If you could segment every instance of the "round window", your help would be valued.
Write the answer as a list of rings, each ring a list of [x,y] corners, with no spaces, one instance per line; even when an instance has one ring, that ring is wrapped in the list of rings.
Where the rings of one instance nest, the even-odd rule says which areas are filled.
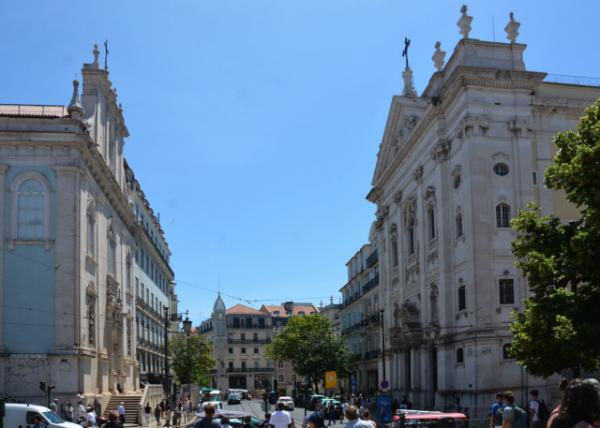
[[[493,169],[496,175],[500,176],[504,176],[508,174],[509,170],[509,168],[507,164],[503,163],[498,163],[493,166]]]

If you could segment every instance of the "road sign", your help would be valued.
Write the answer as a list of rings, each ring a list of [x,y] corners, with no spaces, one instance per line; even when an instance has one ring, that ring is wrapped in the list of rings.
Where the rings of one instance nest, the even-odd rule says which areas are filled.
[[[385,390],[389,389],[390,385],[389,381],[387,380],[382,380],[380,384],[380,388],[385,391]]]
[[[336,371],[327,371],[325,374],[325,388],[328,389],[335,389],[337,386],[337,376]]]

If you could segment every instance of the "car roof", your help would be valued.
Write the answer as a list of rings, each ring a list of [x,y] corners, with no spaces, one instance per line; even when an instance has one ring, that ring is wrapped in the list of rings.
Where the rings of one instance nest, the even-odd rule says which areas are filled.
[[[289,396],[283,396],[279,397],[279,400],[291,400],[293,399]]]
[[[21,408],[34,411],[41,412],[39,413],[44,412],[50,411],[50,409],[44,406],[32,404],[22,403],[6,403],[6,408],[12,408],[14,409]]]

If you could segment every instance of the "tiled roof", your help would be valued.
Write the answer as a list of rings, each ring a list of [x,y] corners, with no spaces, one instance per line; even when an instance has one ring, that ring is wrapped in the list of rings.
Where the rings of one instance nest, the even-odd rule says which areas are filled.
[[[0,116],[25,117],[37,117],[56,118],[68,116],[67,107],[54,105],[26,105],[10,104],[8,105],[0,105]]]
[[[290,315],[299,315],[301,311],[305,314],[317,313],[319,311],[312,305],[296,305],[296,303],[293,307],[292,314]],[[262,310],[269,313],[274,314],[274,312],[279,312],[279,317],[286,317],[288,316],[285,309],[283,305],[263,305]]]
[[[232,307],[228,309],[227,308],[226,314],[247,315],[266,315],[262,312],[251,307],[240,304],[237,304]]]

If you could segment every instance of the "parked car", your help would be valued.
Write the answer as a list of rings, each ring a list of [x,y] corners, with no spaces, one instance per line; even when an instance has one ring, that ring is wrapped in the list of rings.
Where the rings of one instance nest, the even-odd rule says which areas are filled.
[[[11,403],[7,403],[5,408],[4,427],[34,426],[34,417],[37,416],[41,417],[44,424],[50,428],[81,428],[80,425],[62,420],[59,416],[48,408],[43,406],[26,404]]]
[[[277,403],[282,403],[288,411],[293,411],[294,409],[294,403],[292,398],[288,396],[282,396],[278,399]]]
[[[230,393],[228,399],[228,403],[229,405],[234,404],[241,404],[241,396],[236,393]]]

